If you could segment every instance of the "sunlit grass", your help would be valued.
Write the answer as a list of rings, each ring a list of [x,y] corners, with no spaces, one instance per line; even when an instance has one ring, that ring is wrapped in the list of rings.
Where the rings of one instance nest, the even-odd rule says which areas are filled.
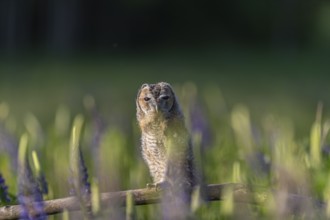
[[[200,201],[200,188],[193,192],[191,208],[197,218],[210,219],[231,219],[246,216],[263,219],[274,218],[285,218],[288,206],[285,196],[291,193],[312,197],[321,201],[329,202],[330,182],[330,155],[328,132],[330,128],[329,120],[326,116],[326,107],[321,105],[309,114],[309,118],[315,118],[314,122],[305,121],[306,128],[299,129],[291,117],[292,111],[285,115],[279,115],[273,112],[254,112],[247,103],[228,104],[220,89],[214,85],[204,89],[197,88],[193,83],[175,86],[191,132],[197,164],[201,165],[206,183],[215,183],[234,182],[245,183],[256,190],[260,187],[269,189],[269,194],[258,194],[255,199],[259,206],[234,204],[232,191],[228,189],[225,193],[226,200],[207,204]],[[131,194],[127,195],[127,208],[113,206],[109,209],[100,206],[99,194],[103,192],[143,188],[151,180],[146,166],[141,158],[139,146],[139,134],[133,114],[108,117],[98,107],[103,105],[89,95],[81,99],[82,107],[76,117],[71,118],[78,113],[60,102],[58,108],[47,114],[52,115],[52,120],[47,122],[38,119],[38,115],[27,112],[22,119],[15,116],[10,109],[10,105],[5,102],[0,102],[0,148],[5,150],[0,152],[0,172],[8,185],[10,194],[17,194],[17,171],[10,161],[16,156],[6,149],[5,143],[11,143],[12,139],[4,140],[11,136],[17,149],[18,167],[22,167],[29,157],[36,177],[43,173],[48,183],[48,199],[69,196],[72,186],[80,194],[82,175],[80,171],[80,155],[82,155],[86,165],[91,185],[92,214],[105,219],[109,216],[143,219],[154,219],[159,217],[160,205],[151,205],[140,207],[133,207]],[[192,117],[196,117],[194,109],[201,108],[198,114],[202,114],[200,127],[193,128]],[[327,202],[326,215],[330,217],[330,206]],[[62,219],[69,219],[70,215],[66,212],[62,215]],[[311,208],[306,206],[305,212],[314,212]],[[299,105],[295,111],[299,111]],[[15,141],[20,144],[16,146]]]

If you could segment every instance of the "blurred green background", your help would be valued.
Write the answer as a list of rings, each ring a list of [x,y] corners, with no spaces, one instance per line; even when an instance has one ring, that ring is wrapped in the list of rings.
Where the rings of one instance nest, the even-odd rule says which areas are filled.
[[[146,0],[141,2],[127,1],[57,1],[53,0],[41,1],[14,1],[0,2],[0,63],[1,85],[0,98],[12,103],[14,111],[29,110],[44,115],[46,111],[41,108],[52,108],[59,103],[69,104],[76,108],[82,95],[91,94],[102,100],[102,107],[123,109],[121,100],[131,100],[132,107],[124,109],[134,109],[132,101],[140,84],[146,82],[167,81],[173,84],[178,84],[189,81],[205,87],[211,83],[219,86],[230,103],[242,102],[251,103],[251,107],[273,108],[272,103],[287,100],[286,105],[274,104],[280,108],[291,108],[290,103],[295,102],[311,110],[319,100],[327,103],[329,72],[330,30],[330,5],[328,1],[291,0],[287,1],[214,1],[152,1]],[[40,107],[37,103],[44,103]]]

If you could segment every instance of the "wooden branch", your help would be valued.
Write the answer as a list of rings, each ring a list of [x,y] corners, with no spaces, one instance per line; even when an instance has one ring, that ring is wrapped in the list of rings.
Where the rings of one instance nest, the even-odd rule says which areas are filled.
[[[255,191],[250,190],[245,184],[226,183],[224,184],[211,184],[206,187],[206,196],[209,201],[224,200],[226,196],[226,193],[229,189],[232,193],[234,202],[261,204],[269,200],[273,193],[267,190],[259,189]],[[127,192],[132,193],[134,199],[135,205],[143,205],[157,203],[160,201],[160,193],[152,189],[143,188],[145,189],[138,189],[126,191],[113,192],[101,193],[100,198],[102,207],[105,207],[113,203],[125,206]],[[71,211],[80,210],[80,206],[79,203],[75,197],[64,198],[44,201],[44,210],[47,215],[50,215],[63,212],[65,210]],[[0,207],[0,220],[15,219],[19,218],[22,207],[19,205],[8,206]],[[291,204],[298,206],[307,202],[316,204],[313,200],[307,197],[289,194],[288,199]],[[89,209],[92,204],[86,204]]]

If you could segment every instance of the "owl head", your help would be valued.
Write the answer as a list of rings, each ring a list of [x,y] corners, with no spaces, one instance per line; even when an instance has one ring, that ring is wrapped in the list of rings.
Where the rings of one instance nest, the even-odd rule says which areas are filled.
[[[140,89],[138,93],[136,101],[137,111],[137,115],[138,121],[146,116],[156,117],[157,116],[161,116],[165,118],[169,118],[173,115],[178,113],[179,106],[178,106],[176,98],[172,88],[168,83],[164,82],[160,82],[156,84],[143,84]]]

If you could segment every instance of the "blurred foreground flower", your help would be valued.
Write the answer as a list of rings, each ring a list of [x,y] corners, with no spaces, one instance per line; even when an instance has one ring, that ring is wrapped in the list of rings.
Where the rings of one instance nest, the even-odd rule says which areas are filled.
[[[6,152],[10,157],[11,165],[13,170],[16,171],[17,169],[17,161],[18,145],[18,141],[8,132],[4,126],[0,123],[0,151],[2,152]]]
[[[195,102],[191,107],[190,116],[191,125],[192,133],[195,134],[200,134],[201,136],[201,148],[203,149],[206,147],[210,146],[212,143],[212,136],[209,122],[208,122],[200,104],[196,101]]]
[[[20,138],[19,151],[19,158],[18,162],[19,162],[18,170],[19,176],[18,181],[19,179],[18,186],[18,200],[22,208],[21,219],[39,219],[37,220],[48,219],[44,211],[44,208],[42,192],[32,172],[28,159],[27,155],[27,151],[28,139],[26,133]]]
[[[90,193],[90,184],[88,181],[88,174],[86,165],[80,148],[80,144],[81,132],[83,124],[83,118],[81,115],[77,115],[79,116],[76,116],[72,130],[70,152],[70,166],[73,179],[72,180],[74,192],[74,194],[78,196],[78,197],[83,196]]]
[[[35,168],[36,174],[36,180],[39,188],[44,195],[48,194],[48,184],[44,175],[41,169],[38,157],[36,151],[33,151],[32,154],[33,163]]]
[[[3,177],[1,173],[0,174],[0,204],[5,203],[5,204],[10,202],[11,200],[8,193],[8,187],[5,183],[5,179]]]
[[[88,175],[84,160],[82,154],[80,146],[81,135],[84,121],[82,115],[77,115],[74,120],[71,134],[70,145],[70,166],[72,178],[73,190],[74,194],[78,200],[85,219],[89,219],[90,215],[89,211],[86,209],[85,204],[89,201],[91,189],[90,183],[88,181]]]

